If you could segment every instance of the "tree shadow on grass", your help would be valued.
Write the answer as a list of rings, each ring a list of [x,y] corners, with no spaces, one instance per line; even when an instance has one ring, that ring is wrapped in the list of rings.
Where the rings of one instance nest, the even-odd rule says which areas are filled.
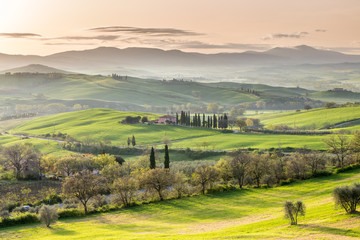
[[[346,229],[337,228],[331,227],[321,226],[310,224],[299,224],[300,227],[305,228],[308,230],[320,232],[333,235],[345,236],[354,237],[359,237],[360,235],[360,230]]]
[[[70,230],[63,228],[57,227],[55,228],[52,227],[48,228],[52,230],[50,231],[54,234],[63,236],[74,235],[76,234],[76,231]]]

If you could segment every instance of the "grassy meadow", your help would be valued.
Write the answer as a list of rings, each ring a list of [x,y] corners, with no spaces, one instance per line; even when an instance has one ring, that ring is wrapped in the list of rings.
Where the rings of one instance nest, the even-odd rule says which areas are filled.
[[[128,137],[132,137],[133,134],[136,137],[137,145],[144,145],[157,143],[161,143],[163,138],[166,137],[174,141],[178,140],[218,134],[217,131],[209,129],[192,128],[177,126],[156,125],[134,124],[125,124],[119,123],[127,116],[147,116],[149,120],[154,120],[162,115],[136,112],[123,112],[107,109],[90,109],[88,110],[59,114],[38,118],[22,124],[11,130],[12,133],[27,133],[33,135],[39,135],[50,134],[59,132],[66,133],[81,141],[85,136],[90,136],[96,140],[102,140],[104,137],[111,141],[113,145],[125,145]]]
[[[265,134],[237,133],[230,133],[224,134],[217,130],[167,125],[153,125],[133,124],[133,125],[118,123],[127,116],[146,116],[150,119],[155,119],[161,115],[135,112],[120,112],[108,109],[91,109],[82,111],[59,114],[37,118],[21,124],[10,131],[13,133],[25,133],[33,135],[40,135],[56,133],[59,131],[70,135],[76,139],[81,140],[88,136],[90,136],[96,140],[100,140],[104,138],[111,140],[111,145],[125,146],[127,138],[133,135],[136,137],[137,145],[143,146],[150,145],[159,145],[161,147],[162,140],[165,136],[173,142],[172,148],[184,148],[214,150],[231,150],[239,148],[254,148],[258,149],[281,148],[289,147],[298,148],[306,147],[316,149],[324,149],[326,145],[321,141],[328,136],[277,135]]]
[[[261,123],[268,127],[271,125],[286,125],[290,127],[309,128],[321,129],[327,126],[331,126],[342,122],[349,121],[360,118],[360,107],[343,107],[339,108],[334,108],[330,109],[320,108],[308,110],[303,110],[300,112],[293,111],[289,112],[270,114],[263,114],[258,117],[261,121]]]
[[[354,170],[350,172],[298,182],[286,186],[264,189],[245,189],[154,203],[142,205],[106,214],[97,214],[84,218],[84,217],[60,220],[49,229],[39,224],[12,227],[4,229],[0,232],[0,239],[35,239],[39,240],[84,239],[237,239],[241,238],[252,239],[357,239],[360,235],[359,215],[347,215],[344,210],[335,208],[332,193],[334,187],[357,182],[360,177],[360,170]],[[306,217],[299,217],[298,226],[290,226],[288,220],[284,219],[282,206],[285,200],[302,200],[306,206]]]

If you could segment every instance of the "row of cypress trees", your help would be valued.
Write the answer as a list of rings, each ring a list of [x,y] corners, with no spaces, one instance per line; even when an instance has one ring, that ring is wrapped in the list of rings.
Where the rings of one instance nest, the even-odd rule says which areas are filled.
[[[228,127],[228,118],[226,114],[216,116],[215,114],[212,116],[208,115],[206,119],[206,117],[204,113],[202,115],[195,113],[192,117],[192,121],[190,112],[181,111],[180,115],[180,117],[178,113],[176,113],[176,124],[180,125],[198,127],[204,127],[217,129],[218,128],[223,129],[227,129]]]
[[[170,162],[168,146],[169,145],[165,145],[165,149],[164,162],[164,167],[165,169],[169,169],[170,167]],[[155,169],[156,167],[155,154],[153,146],[151,149],[150,158],[150,169]]]

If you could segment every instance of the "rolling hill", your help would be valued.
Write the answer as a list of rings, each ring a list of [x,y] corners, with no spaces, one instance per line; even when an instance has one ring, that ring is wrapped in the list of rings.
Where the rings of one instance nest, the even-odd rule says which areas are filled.
[[[55,68],[54,68],[39,64],[31,64],[26,66],[9,69],[0,72],[1,73],[20,73],[24,72],[31,73],[55,73],[70,74],[71,72],[66,71]]]
[[[138,144],[142,146],[151,145],[158,145],[162,147],[162,139],[166,137],[173,141],[172,148],[183,148],[217,150],[230,150],[242,148],[254,148],[263,149],[292,147],[293,148],[301,148],[305,146],[314,149],[325,149],[325,145],[322,140],[325,136],[280,135],[243,133],[239,134],[231,133],[222,133],[218,130],[199,128],[192,128],[180,126],[162,125],[149,125],[137,124],[131,125],[118,123],[127,116],[148,116],[149,119],[156,119],[160,115],[137,112],[121,112],[108,109],[90,109],[82,111],[51,115],[37,118],[27,121],[10,130],[11,133],[15,134],[24,133],[36,136],[60,132],[69,134],[76,139],[81,140],[89,136],[98,141],[105,138],[111,141],[111,145],[125,146],[128,137],[135,136]]]

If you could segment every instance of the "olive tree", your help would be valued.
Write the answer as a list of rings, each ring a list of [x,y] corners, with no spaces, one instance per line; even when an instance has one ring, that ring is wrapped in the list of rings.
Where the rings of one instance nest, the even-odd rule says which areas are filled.
[[[202,194],[205,194],[205,191],[207,187],[207,185],[214,183],[217,180],[219,176],[218,171],[215,167],[209,166],[203,166],[196,169],[193,175],[193,179],[195,183],[200,185]]]
[[[54,223],[57,221],[58,217],[57,210],[55,206],[42,205],[39,211],[39,220],[45,224],[47,226],[45,227],[50,227],[50,224]]]
[[[29,144],[17,144],[6,147],[3,147],[2,154],[5,159],[4,164],[6,168],[14,170],[16,179],[20,179],[27,173],[32,173],[39,172],[40,168],[40,162],[39,155],[33,150],[33,146]]]
[[[164,200],[164,191],[169,187],[173,185],[174,181],[174,173],[168,169],[163,169],[155,168],[157,169],[152,169],[142,174],[141,179],[141,185],[145,187],[148,191],[154,190],[157,192],[161,202]]]
[[[91,198],[97,195],[102,193],[106,188],[106,180],[102,177],[94,174],[87,170],[85,170],[66,178],[62,185],[62,192],[64,196],[71,198],[77,198],[82,204],[84,208],[85,214],[87,214],[87,204]]]
[[[230,161],[230,166],[232,175],[238,182],[239,187],[242,188],[244,184],[245,178],[248,173],[248,167],[251,160],[251,156],[247,153],[235,153],[235,154]]]
[[[135,191],[138,190],[138,181],[133,177],[129,176],[125,176],[120,178],[119,178],[114,182],[113,187],[113,191],[112,192],[116,194],[121,203],[126,207],[131,205],[133,203],[135,195]]]
[[[353,185],[349,186],[340,186],[335,188],[333,193],[336,205],[341,207],[345,209],[346,212],[351,214],[356,213],[356,209],[358,204],[360,203],[360,184],[358,183],[354,183]]]
[[[298,215],[300,215],[304,216],[305,214],[305,206],[302,201],[298,201],[294,203],[290,201],[286,201],[284,204],[285,219],[286,218],[290,219],[290,224],[293,225],[297,225],[297,221]]]

